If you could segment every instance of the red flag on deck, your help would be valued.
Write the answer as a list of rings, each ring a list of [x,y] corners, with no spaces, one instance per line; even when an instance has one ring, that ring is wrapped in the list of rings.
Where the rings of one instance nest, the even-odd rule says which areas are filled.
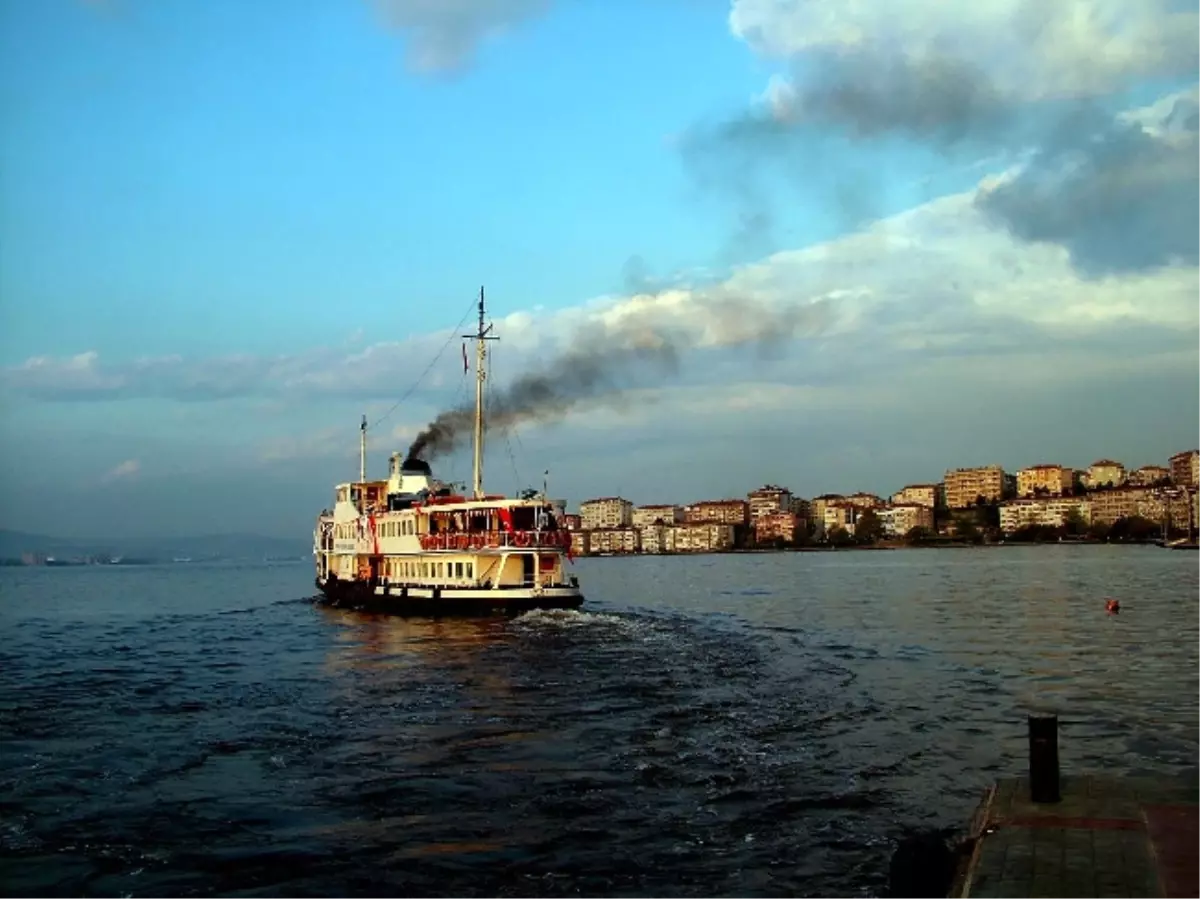
[[[469,369],[467,351],[465,342],[461,345],[462,351],[462,355],[464,371],[464,374],[468,374]]]

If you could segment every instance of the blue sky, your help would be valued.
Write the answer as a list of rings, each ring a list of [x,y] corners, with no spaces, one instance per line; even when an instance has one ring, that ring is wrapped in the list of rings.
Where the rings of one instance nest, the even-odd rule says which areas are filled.
[[[588,315],[637,288],[626,275],[633,256],[660,279],[688,272],[691,302],[715,285],[762,309],[819,302],[824,318],[767,362],[722,337],[718,361],[694,329],[682,373],[649,372],[623,411],[580,409],[562,425],[524,427],[515,437],[532,472],[552,462],[571,501],[619,487],[635,498],[668,484],[677,501],[783,479],[802,491],[892,489],[972,461],[1030,464],[1052,450],[1072,465],[1123,452],[1141,465],[1197,443],[1195,187],[1195,10],[1167,0],[1143,3],[1126,19],[1068,15],[1108,0],[1072,0],[1035,35],[1023,33],[1016,0],[952,16],[934,4],[902,0],[897,15],[775,0],[621,2],[334,0],[306,3],[168,0],[0,0],[0,359],[7,472],[0,480],[0,526],[62,533],[105,526],[102,515],[62,520],[81,495],[122,510],[122,529],[305,531],[335,479],[351,475],[358,414],[383,415],[436,354],[482,282],[504,338],[497,379],[547,363]],[[1042,353],[1071,353],[1075,372],[1122,368],[1127,405],[1114,407],[1107,445],[1025,418],[997,339],[1009,334]],[[951,400],[927,392],[939,377],[989,391],[990,405],[962,459],[922,445],[928,430],[884,437],[873,424]],[[454,345],[435,374],[377,430],[379,455],[402,444],[461,390]],[[974,47],[960,78],[929,62],[944,47]],[[1084,389],[1046,370],[1048,407]],[[598,444],[647,460],[634,475],[614,469]],[[195,490],[194,519],[165,521],[177,492]],[[230,495],[273,510],[255,523],[238,520]],[[1137,405],[1133,385],[1178,397],[1178,406]],[[742,465],[745,431],[776,435]],[[1133,195],[1113,194],[1114,173],[1152,186]],[[932,374],[947,358],[969,366],[968,377]],[[512,472],[501,440],[488,469]],[[701,405],[689,391],[721,373]],[[700,438],[703,463],[678,471]],[[1096,223],[1128,219],[1129,235]],[[1111,340],[1136,330],[1136,346]],[[444,460],[465,477],[462,456]]]
[[[688,264],[720,239],[720,221],[689,214],[687,186],[668,138],[708,110],[742,101],[758,85],[753,64],[728,41],[720,14],[684,3],[653,4],[638,16],[642,29],[672,34],[675,41],[629,42],[620,35],[629,18],[582,4],[564,8],[481,54],[478,67],[448,78],[415,78],[404,66],[403,41],[366,2],[303,4],[123,0],[109,5],[52,0],[4,3],[3,83],[10,136],[4,146],[5,292],[22,295],[3,347],[7,361],[19,361],[35,339],[44,353],[70,352],[84,346],[120,356],[142,352],[137,343],[169,352],[279,351],[372,323],[400,336],[446,325],[440,305],[482,280],[525,305],[556,306],[620,288],[620,266],[633,251],[666,265]],[[58,322],[52,342],[44,339],[49,323]]]

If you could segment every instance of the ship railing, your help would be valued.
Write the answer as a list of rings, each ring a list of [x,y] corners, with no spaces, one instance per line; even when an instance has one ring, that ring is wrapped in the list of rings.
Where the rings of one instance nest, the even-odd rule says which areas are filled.
[[[450,550],[465,551],[506,548],[570,550],[572,543],[571,531],[562,530],[534,531],[530,530],[469,532],[461,533],[452,532],[420,535],[421,547],[427,550]]]

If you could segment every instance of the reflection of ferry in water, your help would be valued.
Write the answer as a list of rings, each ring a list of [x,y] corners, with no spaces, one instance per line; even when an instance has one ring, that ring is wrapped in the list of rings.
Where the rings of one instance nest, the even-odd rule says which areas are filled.
[[[388,480],[366,480],[366,420],[362,425],[360,441],[360,479],[337,486],[334,509],[320,514],[314,536],[317,586],[333,604],[426,614],[490,611],[512,612],[536,608],[576,608],[584,602],[577,579],[565,571],[571,555],[571,533],[563,527],[544,494],[520,499],[482,492],[483,398],[488,340],[496,339],[485,324],[484,293],[480,292],[476,334],[476,389],[472,496],[457,495],[433,477],[427,461],[392,454]]]

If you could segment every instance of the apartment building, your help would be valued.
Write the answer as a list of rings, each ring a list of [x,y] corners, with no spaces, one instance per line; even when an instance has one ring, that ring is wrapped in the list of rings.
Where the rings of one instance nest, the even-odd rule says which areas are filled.
[[[1091,464],[1081,479],[1084,486],[1090,489],[1109,486],[1114,487],[1122,486],[1126,481],[1127,476],[1125,467],[1122,463],[1108,459],[1100,459]]]
[[[715,523],[733,525],[746,525],[749,521],[749,505],[746,500],[722,500],[703,501],[686,506],[684,510],[684,521],[689,524]]]
[[[792,498],[790,490],[774,485],[766,485],[749,493],[747,497],[750,518],[752,521],[765,514],[789,510]]]
[[[1157,500],[1153,500],[1153,491],[1148,488],[1137,488],[1127,486],[1110,490],[1098,491],[1089,495],[1094,523],[1110,525],[1118,519],[1132,517],[1136,515],[1141,516],[1144,511],[1150,511]]]
[[[861,508],[844,498],[843,500],[829,501],[824,508],[823,530],[827,536],[834,528],[840,527],[852,535]]]
[[[1055,527],[1062,527],[1069,516],[1077,512],[1085,524],[1090,524],[1092,520],[1092,508],[1088,499],[1079,497],[1048,497],[1046,498],[1024,498],[1003,503],[1000,507],[1000,529],[1006,534],[1012,533],[1027,525],[1041,525]]]
[[[917,504],[931,508],[936,508],[944,504],[944,490],[942,484],[915,484],[906,486],[891,496],[892,505],[902,505]]]
[[[587,530],[593,530],[605,528],[624,528],[631,527],[633,503],[620,497],[603,497],[588,500],[580,503],[580,515],[582,527]]]
[[[798,518],[807,520],[811,519],[811,513],[812,509],[810,501],[799,497],[793,496],[791,499],[788,510],[795,514]]]
[[[588,550],[589,554],[610,553],[637,553],[640,549],[639,532],[631,527],[611,528],[594,529],[589,532]]]
[[[1171,473],[1171,479],[1176,486],[1182,486],[1195,487],[1200,485],[1200,451],[1194,450],[1176,454],[1170,457],[1169,462]]]
[[[684,518],[684,512],[681,506],[665,504],[660,505],[647,505],[634,508],[631,515],[631,524],[635,527],[644,527],[658,523],[669,525],[682,522]]]
[[[775,511],[763,513],[754,519],[755,541],[760,544],[770,543],[779,540],[789,543],[795,543],[799,526],[799,519],[795,514],[789,511]]]
[[[810,503],[810,519],[813,523],[814,530],[817,536],[823,535],[825,527],[825,511],[831,503],[846,500],[841,494],[824,494],[813,499]]]
[[[909,503],[895,503],[876,511],[882,525],[885,536],[892,537],[902,537],[915,527],[923,527],[933,531],[934,525],[934,507],[921,503],[911,502]]]
[[[1134,470],[1128,474],[1127,483],[1131,486],[1159,486],[1170,480],[1172,474],[1171,469],[1163,466],[1153,465],[1147,465]]]
[[[581,516],[577,514],[568,513],[563,515],[561,519],[562,525],[566,530],[577,531],[581,529],[582,525],[581,520]]]
[[[665,552],[713,552],[729,550],[735,545],[735,531],[733,525],[714,522],[677,525],[664,529]]]
[[[1073,489],[1074,473],[1073,469],[1053,464],[1039,464],[1018,471],[1016,477],[1016,493],[1018,497],[1024,498],[1042,496],[1057,496],[1070,495]]]
[[[846,501],[862,509],[868,508],[875,509],[881,508],[886,505],[885,501],[877,495],[865,492],[858,492],[845,497]]]
[[[1185,487],[1169,487],[1164,489],[1151,490],[1149,497],[1140,504],[1138,514],[1142,517],[1155,522],[1167,522],[1174,528],[1194,527],[1200,519],[1196,514],[1195,508],[1197,488]]]
[[[641,553],[658,554],[667,551],[666,547],[667,543],[666,532],[670,529],[670,525],[658,524],[650,524],[638,528]]]
[[[1001,466],[994,465],[974,468],[961,468],[946,471],[943,482],[947,507],[954,509],[961,509],[975,504],[980,497],[989,502],[998,501],[1003,498],[1005,487],[1005,472]]]

